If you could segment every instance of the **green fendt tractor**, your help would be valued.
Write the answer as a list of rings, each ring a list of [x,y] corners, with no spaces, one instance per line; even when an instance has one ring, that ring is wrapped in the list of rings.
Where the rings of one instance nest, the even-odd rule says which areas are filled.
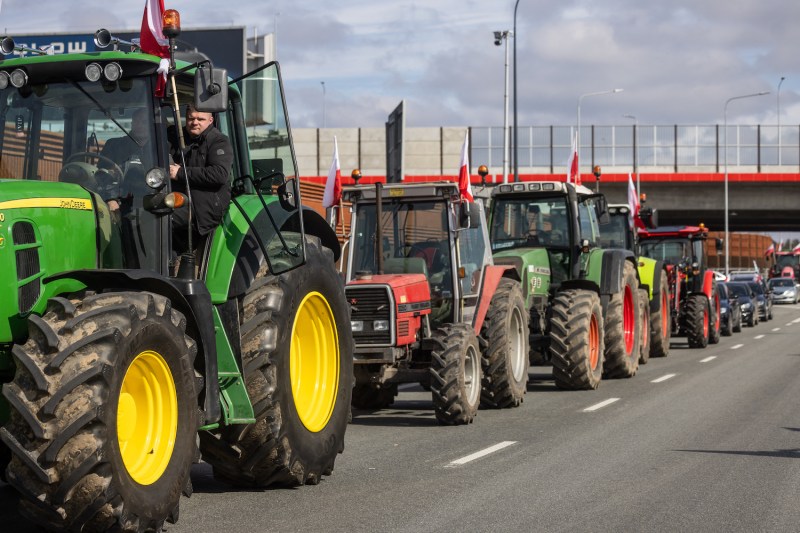
[[[639,286],[633,254],[625,249],[607,250],[599,248],[599,221],[606,218],[607,204],[603,195],[593,193],[585,187],[557,182],[530,182],[499,185],[492,192],[490,236],[495,264],[513,265],[521,278],[526,305],[530,315],[531,361],[552,363],[555,385],[567,389],[597,389],[602,377],[631,377],[638,369],[640,335],[639,302]]]
[[[49,529],[76,531],[160,531],[165,521],[177,520],[180,496],[191,492],[190,466],[202,456],[220,480],[239,486],[296,485],[315,482],[332,471],[337,454],[342,451],[352,391],[352,338],[342,282],[333,264],[341,249],[323,218],[300,205],[296,163],[278,65],[272,62],[235,81],[207,64],[171,63],[165,98],[155,96],[160,58],[139,52],[115,50],[121,42],[102,30],[95,35],[99,47],[113,42],[115,51],[57,55],[26,49],[31,55],[0,61],[0,272],[4,287],[0,298],[1,472],[21,496],[20,512]],[[180,269],[173,274],[172,212],[192,196],[171,191],[167,127],[180,124],[180,109],[192,101],[200,111],[215,112],[215,123],[230,140],[235,153],[231,177],[233,199],[219,227],[180,258]],[[107,138],[125,137],[136,155],[121,163],[99,153]],[[149,118],[146,131],[131,131],[132,116],[143,110]],[[14,51],[13,40],[4,38],[3,52]],[[173,40],[179,28],[164,26]]]
[[[635,228],[634,215],[628,204],[611,204],[609,208],[609,223],[600,226],[601,236],[601,245],[605,248],[624,248],[632,251],[637,257],[637,268],[642,290],[645,294],[642,302],[643,324],[649,324],[649,328],[642,328],[640,364],[645,364],[650,357],[664,357],[669,354],[671,334],[670,298],[667,268],[663,261],[641,256],[638,252],[638,233]],[[656,211],[643,205],[636,216],[644,227],[654,229],[657,225]]]

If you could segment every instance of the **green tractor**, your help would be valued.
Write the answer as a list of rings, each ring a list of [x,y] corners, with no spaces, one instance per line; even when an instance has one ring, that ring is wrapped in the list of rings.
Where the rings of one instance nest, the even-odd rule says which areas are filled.
[[[530,321],[531,362],[552,364],[555,384],[563,389],[597,389],[603,377],[632,377],[638,369],[640,337],[639,285],[633,253],[623,249],[608,250],[599,248],[599,222],[607,217],[606,198],[582,186],[558,182],[526,182],[500,185],[493,189],[490,211],[490,238],[495,264],[513,266],[520,277]]]
[[[203,457],[219,480],[241,487],[313,485],[330,472],[343,448],[352,392],[352,336],[342,282],[333,264],[341,252],[335,236],[322,217],[300,204],[296,162],[278,65],[272,62],[234,81],[207,63],[171,62],[166,98],[155,96],[160,59],[100,31],[95,36],[98,45],[114,43],[114,51],[53,55],[25,48],[32,55],[0,61],[0,271],[5,280],[0,306],[0,472],[20,494],[20,513],[48,529],[72,531],[158,531],[178,518],[179,497],[191,494],[190,466]],[[187,103],[215,115],[215,124],[229,138],[236,154],[231,172],[232,201],[219,227],[180,258],[180,269],[174,269],[172,213],[192,196],[171,190],[167,127],[181,125],[180,109]],[[108,137],[130,137],[142,150],[122,165],[98,153]],[[143,138],[128,131],[134,113],[144,110],[150,120]],[[5,54],[19,49],[6,37],[1,41]]]
[[[626,204],[611,204],[609,208],[609,223],[600,226],[601,236],[601,245],[605,248],[622,248],[632,251],[636,256],[638,275],[641,282],[640,290],[644,292],[641,302],[643,324],[649,324],[649,328],[643,328],[639,364],[646,364],[650,357],[665,357],[669,354],[671,334],[670,294],[667,268],[663,261],[638,255],[638,233],[635,229],[637,225],[631,208]],[[636,216],[642,227],[653,229],[657,226],[656,210],[643,205]]]

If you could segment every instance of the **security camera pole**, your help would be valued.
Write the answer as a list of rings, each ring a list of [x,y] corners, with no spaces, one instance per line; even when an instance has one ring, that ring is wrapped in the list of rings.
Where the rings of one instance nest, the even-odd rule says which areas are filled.
[[[504,89],[504,114],[503,137],[503,184],[508,183],[509,155],[509,130],[508,126],[509,112],[509,51],[508,40],[509,36],[513,36],[513,32],[507,30],[503,31],[494,31],[494,45],[499,46],[505,41],[505,53],[504,76],[505,80]]]

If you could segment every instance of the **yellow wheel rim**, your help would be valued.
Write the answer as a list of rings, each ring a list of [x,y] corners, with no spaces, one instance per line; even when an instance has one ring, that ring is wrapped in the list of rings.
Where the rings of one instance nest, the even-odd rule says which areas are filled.
[[[178,409],[175,383],[168,365],[161,355],[153,351],[142,351],[132,362],[123,379],[117,410],[117,435],[123,463],[132,479],[142,485],[152,484],[160,478],[169,463],[174,448],[178,422]]]
[[[304,426],[311,432],[319,432],[326,426],[334,410],[338,391],[340,357],[336,324],[331,308],[323,295],[317,292],[310,292],[303,299],[299,306],[292,328],[290,355],[290,376],[294,403],[299,417]]]

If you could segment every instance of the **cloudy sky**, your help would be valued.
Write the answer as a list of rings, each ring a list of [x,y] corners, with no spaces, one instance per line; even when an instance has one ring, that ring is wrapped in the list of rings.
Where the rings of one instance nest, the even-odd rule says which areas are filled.
[[[785,76],[780,93],[781,124],[800,124],[800,66],[796,26],[800,20],[800,2],[783,0],[604,0],[520,0],[517,18],[518,113],[520,125],[574,125],[579,95],[621,87],[624,93],[583,99],[581,110],[582,124],[627,124],[624,114],[637,115],[640,124],[722,124],[725,100],[735,96],[771,90],[771,95],[732,102],[727,109],[730,124],[776,124],[779,80]],[[237,0],[230,2],[203,0],[165,0],[166,7],[180,10],[184,28],[245,26],[249,36],[278,30],[278,53],[282,66],[293,126],[312,127],[322,126],[322,80],[324,84],[327,127],[382,126],[388,113],[405,98],[407,126],[501,126],[503,122],[503,47],[494,45],[492,31],[512,29],[514,0]],[[145,0],[36,0],[33,12],[30,0],[0,0],[0,28],[11,34],[58,32],[92,33],[96,28],[131,29],[139,26]]]

